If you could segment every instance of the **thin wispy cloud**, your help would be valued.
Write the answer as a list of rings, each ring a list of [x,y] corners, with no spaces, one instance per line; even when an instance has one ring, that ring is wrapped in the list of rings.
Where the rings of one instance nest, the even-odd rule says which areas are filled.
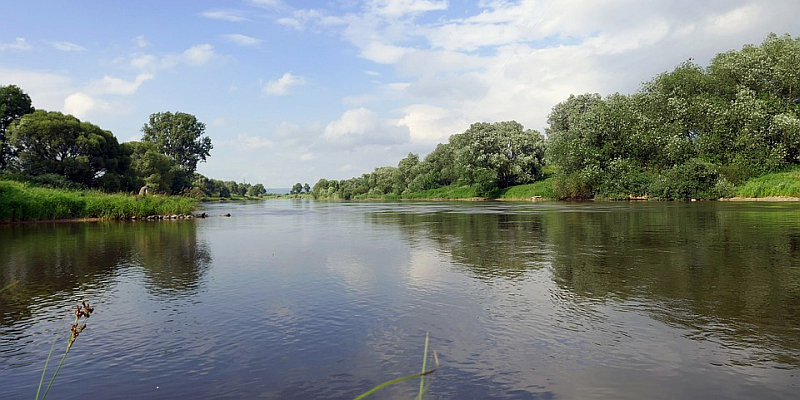
[[[261,40],[256,38],[240,34],[226,34],[221,36],[226,40],[239,46],[256,46],[260,44]]]
[[[11,43],[0,43],[0,51],[10,50],[19,51],[26,51],[31,49],[32,47],[24,38],[18,37]]]
[[[62,41],[57,42],[52,42],[51,44],[53,48],[60,51],[69,52],[78,52],[88,50],[84,47],[73,43]]]
[[[210,10],[199,13],[201,16],[206,18],[226,21],[233,22],[237,22],[250,21],[250,19],[244,16],[242,11],[236,10]]]

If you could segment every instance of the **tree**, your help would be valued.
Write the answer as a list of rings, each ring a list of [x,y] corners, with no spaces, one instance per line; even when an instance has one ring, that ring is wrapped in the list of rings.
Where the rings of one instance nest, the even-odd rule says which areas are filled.
[[[541,177],[544,157],[544,137],[538,132],[524,129],[522,125],[513,120],[491,124],[485,123],[475,123],[461,135],[453,135],[451,142],[456,148],[456,161],[461,172],[462,179],[468,184],[477,186],[479,194],[484,195],[495,189],[500,189],[515,185],[530,183]]]
[[[7,129],[12,122],[27,114],[33,113],[35,110],[32,105],[30,97],[26,94],[18,87],[13,84],[8,86],[0,86],[0,170],[5,169],[9,160],[13,155],[11,154],[8,142]]]
[[[311,187],[310,186],[308,183],[305,183],[303,187],[304,192],[307,194],[311,191]]]
[[[122,143],[123,147],[128,148],[131,154],[131,173],[134,177],[135,185],[134,189],[146,185],[154,192],[167,193],[171,192],[177,164],[173,159],[159,152],[155,144],[148,142],[134,142]]]
[[[394,171],[393,188],[394,193],[399,195],[405,191],[416,176],[418,172],[418,168],[417,167],[420,162],[418,155],[409,152],[407,156],[399,161],[398,166]]]
[[[301,194],[303,189],[303,185],[302,184],[298,182],[299,183],[294,184],[290,191],[290,194],[295,195]]]
[[[142,141],[154,143],[160,152],[174,159],[179,167],[190,174],[195,173],[198,162],[205,161],[213,147],[209,137],[203,137],[206,125],[198,121],[194,115],[180,112],[173,113],[169,112],[151,114],[149,121],[142,128],[143,136]]]
[[[129,164],[126,152],[122,150],[112,133],[87,122],[82,122],[73,116],[39,110],[25,115],[13,123],[8,130],[10,147],[17,156],[12,160],[13,168],[26,175],[58,174],[73,182],[92,187],[101,187],[102,181],[114,182],[110,174],[117,176],[125,172]]]
[[[248,189],[247,195],[251,196],[255,196],[259,197],[265,194],[266,190],[263,184],[258,183],[252,186]]]

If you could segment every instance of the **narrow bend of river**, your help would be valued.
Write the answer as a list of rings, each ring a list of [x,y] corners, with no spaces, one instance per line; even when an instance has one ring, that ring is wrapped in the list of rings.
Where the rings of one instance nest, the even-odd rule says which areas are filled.
[[[428,399],[797,399],[800,392],[800,206],[794,203],[661,202],[633,203],[350,203],[273,200],[255,203],[206,205],[205,213],[233,215],[202,220],[150,222],[0,225],[0,373],[3,399],[33,399],[51,343],[56,339],[51,373],[65,349],[73,307],[85,297],[96,309],[71,351],[47,398],[57,399],[350,399],[384,381],[420,371],[425,333],[431,332],[430,348],[438,353],[441,368],[429,378]],[[391,386],[369,398],[414,399],[420,384],[414,380]]]

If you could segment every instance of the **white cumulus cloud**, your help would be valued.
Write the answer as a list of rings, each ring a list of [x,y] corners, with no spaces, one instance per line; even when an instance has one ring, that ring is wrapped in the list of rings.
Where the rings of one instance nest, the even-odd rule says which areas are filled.
[[[391,120],[382,120],[375,111],[362,107],[355,109],[351,109],[344,112],[339,119],[331,122],[326,126],[323,137],[330,142],[351,145],[362,145],[379,144],[383,145],[403,143],[408,142],[409,132],[407,127]]]
[[[215,57],[214,49],[212,45],[208,44],[201,44],[192,47],[188,49],[182,53],[182,59],[186,62],[191,65],[198,66],[208,63],[211,59]]]
[[[267,82],[263,88],[263,93],[270,95],[283,95],[288,94],[289,89],[294,86],[302,85],[306,83],[305,78],[286,72],[281,78]]]
[[[108,103],[100,99],[95,98],[86,93],[78,92],[70,95],[64,100],[63,111],[74,116],[79,119],[86,119],[92,112],[99,111],[107,111],[111,108]]]

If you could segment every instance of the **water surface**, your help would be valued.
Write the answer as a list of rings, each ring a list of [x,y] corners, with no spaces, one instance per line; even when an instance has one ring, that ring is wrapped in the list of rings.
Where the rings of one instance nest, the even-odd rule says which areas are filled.
[[[800,383],[800,206],[793,203],[319,203],[303,200],[272,200],[258,203],[208,205],[205,211],[213,216],[230,212],[232,216],[190,221],[12,225],[0,226],[0,327],[0,374],[6,383],[2,398],[32,398],[53,338],[58,352],[63,352],[71,321],[70,309],[86,297],[97,309],[73,348],[49,396],[56,398],[215,399],[219,398],[350,399],[383,381],[419,371],[426,331],[442,364],[431,380],[428,399],[476,398],[553,399],[796,398]],[[419,384],[413,381],[378,392],[374,398],[413,399]]]

